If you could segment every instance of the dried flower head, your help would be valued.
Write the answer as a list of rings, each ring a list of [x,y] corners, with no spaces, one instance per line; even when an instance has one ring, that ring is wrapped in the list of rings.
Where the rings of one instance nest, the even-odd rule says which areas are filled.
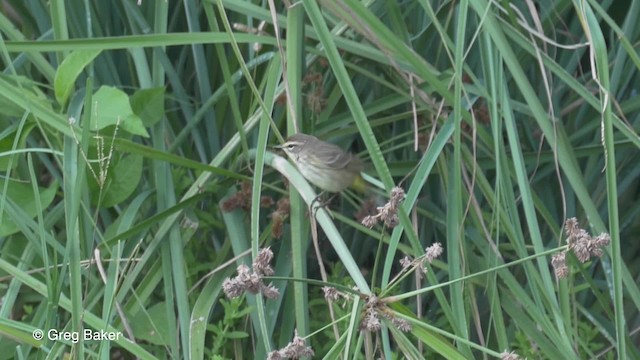
[[[260,250],[257,255],[253,262],[253,271],[259,275],[270,276],[274,274],[274,271],[269,264],[273,258],[273,253],[268,246]]]
[[[231,212],[241,207],[242,206],[239,200],[237,193],[221,202],[221,207],[223,212]]]
[[[591,237],[584,229],[580,228],[576,217],[565,220],[565,231],[567,235],[567,242],[571,247],[577,243],[581,242],[585,242]]]
[[[392,317],[391,320],[395,327],[396,326],[400,331],[404,332],[408,332],[412,330],[412,326],[411,325],[406,319],[402,319],[397,317]]]
[[[479,99],[472,107],[472,111],[477,121],[482,124],[487,125],[489,124],[491,119],[490,114],[489,108],[487,107],[486,103],[483,99]]]
[[[326,98],[324,94],[324,89],[320,86],[309,92],[305,97],[307,106],[313,114],[319,114],[325,107],[327,102]]]
[[[567,235],[567,242],[571,251],[575,254],[579,261],[583,263],[595,256],[599,257],[603,255],[603,251],[602,248],[610,243],[610,235],[603,233],[594,238],[585,230],[580,227],[576,218],[570,218],[565,221],[565,231]]]
[[[302,80],[303,87],[306,94],[305,97],[307,107],[314,114],[320,113],[326,105],[326,97],[324,93],[324,88],[323,83],[324,79],[322,73],[318,72],[314,70],[310,70],[304,77]]]
[[[501,360],[519,360],[522,358],[514,352],[508,352],[506,351],[500,354],[501,358]]]
[[[279,291],[273,284],[265,285],[263,281],[263,277],[273,275],[274,271],[269,264],[273,257],[273,252],[268,248],[260,250],[253,263],[252,271],[247,265],[242,264],[237,267],[237,276],[233,278],[228,278],[223,281],[223,290],[228,298],[235,298],[241,296],[245,291],[254,294],[261,293],[268,298],[273,299],[279,297]]]
[[[441,243],[438,242],[433,244],[425,249],[425,257],[427,261],[427,262],[431,263],[437,258],[441,256],[443,252],[443,248]]]
[[[371,228],[376,225],[378,221],[378,217],[370,215],[368,215],[361,221],[362,225],[367,226],[365,227]]]
[[[362,223],[366,216],[374,215],[376,212],[375,200],[374,197],[368,197],[362,204],[358,210],[354,215],[355,219],[359,222]]]
[[[405,269],[409,268],[412,264],[413,260],[411,257],[407,256],[406,256],[399,261],[401,266]]]
[[[246,211],[250,210],[252,198],[252,187],[251,183],[246,181],[241,184],[240,191],[237,192],[223,201],[222,202],[221,207],[224,212],[229,212],[233,211],[237,209],[242,209]],[[269,196],[261,196],[260,201],[260,206],[264,208],[271,207],[274,202],[273,198]]]
[[[274,299],[278,298],[279,294],[279,289],[274,286],[273,284],[269,284],[268,286],[264,286],[264,284],[261,288],[261,292],[266,298],[270,299]]]
[[[593,239],[593,243],[592,254],[595,256],[601,257],[603,255],[603,251],[602,248],[609,245],[611,240],[610,235],[606,233],[603,233]]]
[[[284,219],[281,216],[277,215],[276,217],[275,213],[273,214],[272,215],[272,227],[271,234],[274,238],[279,239],[283,234]]]
[[[556,279],[562,279],[568,277],[568,267],[566,263],[566,252],[563,251],[553,256],[551,261],[553,266]]]
[[[580,263],[585,263],[595,256],[599,257],[603,255],[603,247],[607,246],[610,242],[610,238],[609,234],[603,233],[594,238],[585,230],[580,227],[577,219],[574,217],[566,220],[564,226],[567,237],[568,250],[562,252],[553,256],[551,261],[557,279],[567,278],[569,271],[566,261],[566,251],[572,251]]]
[[[335,288],[326,286],[322,288],[324,295],[325,299],[329,301],[336,301],[340,298],[340,294],[338,290]]]
[[[587,239],[573,243],[572,249],[574,253],[578,259],[581,263],[584,263],[590,259],[590,254],[589,243]]]
[[[381,323],[377,311],[373,307],[369,307],[366,312],[361,322],[360,329],[368,331],[378,331],[381,327]]]
[[[260,207],[265,208],[272,207],[275,202],[271,196],[261,196],[260,201]]]
[[[277,203],[276,210],[271,213],[272,225],[272,236],[275,238],[280,238],[282,235],[284,222],[289,215],[290,211],[290,202],[288,197],[280,199]]]
[[[233,278],[227,278],[223,283],[223,290],[228,298],[236,298],[242,295],[246,291],[250,291],[258,287],[259,279],[251,273],[249,267],[243,264],[238,266],[237,271],[238,275]]]
[[[276,211],[288,215],[290,214],[290,199],[287,197],[280,199],[277,203]]]
[[[365,226],[371,228],[380,221],[383,221],[386,227],[393,228],[399,224],[399,219],[397,214],[400,202],[405,198],[405,191],[400,187],[394,187],[391,191],[389,201],[383,206],[377,208],[378,214],[366,216],[361,223]]]
[[[377,296],[371,295],[367,300],[367,302],[364,308],[364,313],[360,325],[360,330],[371,331],[378,331],[381,327],[380,316],[381,316],[389,320],[395,327],[404,332],[410,331],[412,327],[408,321],[397,317],[388,307],[385,302],[380,300]]]
[[[401,277],[401,275],[409,271],[416,270],[415,274],[418,279],[422,279],[424,275],[428,272],[428,268],[426,266],[427,263],[431,264],[434,260],[442,255],[443,251],[442,245],[439,243],[435,243],[430,246],[426,248],[424,254],[414,259],[408,256],[406,256],[400,260],[400,264],[403,268],[401,272],[395,277],[393,281]]]
[[[304,339],[298,336],[297,330],[295,330],[293,340],[285,347],[279,350],[276,350],[269,353],[267,359],[271,360],[288,359],[298,359],[304,357],[311,357],[315,354],[313,350],[310,346],[306,346]]]

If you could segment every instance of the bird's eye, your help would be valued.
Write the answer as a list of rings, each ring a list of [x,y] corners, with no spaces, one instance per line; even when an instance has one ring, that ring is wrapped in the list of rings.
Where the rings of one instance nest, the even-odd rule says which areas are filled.
[[[290,151],[291,150],[296,146],[293,144],[288,144],[287,147]]]

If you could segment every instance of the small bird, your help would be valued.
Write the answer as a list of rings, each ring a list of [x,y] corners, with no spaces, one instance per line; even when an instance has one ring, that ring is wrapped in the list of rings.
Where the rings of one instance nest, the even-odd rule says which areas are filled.
[[[366,183],[360,174],[364,167],[363,162],[355,155],[345,151],[336,145],[320,140],[313,136],[299,133],[288,137],[283,144],[275,147],[284,151],[295,164],[302,175],[310,182],[326,192],[340,192],[350,186],[361,192],[366,192]]]

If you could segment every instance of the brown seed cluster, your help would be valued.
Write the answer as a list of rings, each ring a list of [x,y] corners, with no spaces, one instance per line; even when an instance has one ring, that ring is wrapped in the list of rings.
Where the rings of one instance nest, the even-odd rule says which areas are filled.
[[[520,360],[522,359],[519,355],[514,352],[508,352],[506,351],[500,354],[500,358],[503,360]]]
[[[276,210],[270,215],[272,220],[272,236],[275,238],[280,238],[283,233],[283,228],[285,220],[287,219],[290,213],[290,202],[288,197],[280,199],[277,203]]]
[[[318,114],[324,110],[326,103],[326,98],[324,93],[323,80],[323,75],[320,73],[315,71],[311,71],[306,74],[302,81],[303,86],[306,92],[305,99],[307,107],[311,112],[313,114]]]
[[[273,299],[279,297],[279,290],[273,284],[265,285],[262,277],[274,275],[274,271],[269,264],[273,257],[273,253],[268,247],[260,250],[253,262],[252,267],[252,271],[247,265],[241,264],[237,269],[238,275],[233,278],[227,278],[223,283],[223,290],[228,298],[236,298],[240,296],[245,292],[253,294],[262,293],[266,298]]]
[[[377,208],[375,202],[375,198],[372,196],[363,201],[361,205],[354,215],[354,217],[357,221],[361,223],[366,217],[372,215],[377,214]]]
[[[421,256],[417,258],[413,259],[411,257],[407,256],[400,260],[400,264],[403,268],[403,273],[410,270],[414,268],[419,271],[416,273],[420,276],[427,273],[427,269],[425,264],[430,264],[437,258],[441,256],[443,252],[443,248],[441,243],[435,243],[425,249],[425,253]]]
[[[288,197],[281,199],[276,203],[272,197],[264,195],[260,197],[260,208],[269,208],[276,204],[276,209],[276,210],[269,215],[272,221],[272,236],[279,239],[282,235],[284,223],[290,213],[290,203]],[[239,191],[230,197],[224,200],[221,205],[222,210],[226,212],[231,212],[240,209],[245,211],[249,211],[251,206],[252,190],[251,184],[248,182],[242,182],[240,191]]]
[[[373,331],[378,331],[381,327],[380,317],[383,317],[390,321],[395,327],[404,332],[409,332],[413,328],[407,320],[399,318],[387,305],[376,296],[372,295],[367,299],[367,303],[364,308],[364,314],[360,326],[360,330]]]
[[[222,202],[221,207],[224,212],[231,212],[237,209],[242,209],[249,212],[251,206],[252,190],[251,183],[247,182],[242,182],[240,191],[236,193]],[[261,196],[260,201],[261,207],[270,207],[274,204],[274,200],[269,196]]]
[[[565,220],[565,232],[567,236],[568,249],[567,250],[553,256],[551,262],[557,279],[565,278],[570,273],[566,261],[566,254],[569,250],[573,253],[582,264],[594,257],[599,257],[603,255],[603,247],[607,246],[610,242],[610,235],[606,233],[602,233],[596,237],[592,237],[588,232],[580,227],[575,217]]]
[[[570,218],[565,223],[565,231],[567,234],[567,242],[570,250],[574,252],[580,262],[584,263],[594,256],[600,257],[604,254],[602,248],[610,243],[610,238],[609,234],[603,233],[596,237],[593,237],[584,230],[580,228],[576,218]]]
[[[304,357],[311,357],[315,354],[313,350],[310,346],[306,346],[304,339],[298,336],[297,330],[295,330],[293,340],[285,347],[279,350],[273,351],[269,353],[267,359],[270,360],[293,359],[298,359]]]
[[[340,291],[333,287],[326,286],[322,288],[324,295],[324,296],[327,301],[332,301],[334,302],[339,300],[340,299],[349,300],[350,296],[349,295],[345,293]]]
[[[398,225],[399,219],[397,214],[400,202],[405,198],[405,191],[400,187],[395,187],[391,190],[390,199],[384,206],[377,208],[377,214],[373,215],[369,215],[364,218],[361,223],[365,226],[371,228],[381,221],[383,221],[385,227],[392,228]]]

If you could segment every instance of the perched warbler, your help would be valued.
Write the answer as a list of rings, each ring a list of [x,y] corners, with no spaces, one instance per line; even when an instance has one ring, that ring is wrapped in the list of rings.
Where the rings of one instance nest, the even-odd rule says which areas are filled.
[[[281,145],[275,147],[284,151],[295,164],[302,175],[310,182],[326,192],[339,192],[350,186],[359,192],[365,192],[367,187],[366,183],[360,174],[364,167],[363,162],[355,155],[345,151],[336,145],[320,140],[313,136],[299,133],[290,137]]]

